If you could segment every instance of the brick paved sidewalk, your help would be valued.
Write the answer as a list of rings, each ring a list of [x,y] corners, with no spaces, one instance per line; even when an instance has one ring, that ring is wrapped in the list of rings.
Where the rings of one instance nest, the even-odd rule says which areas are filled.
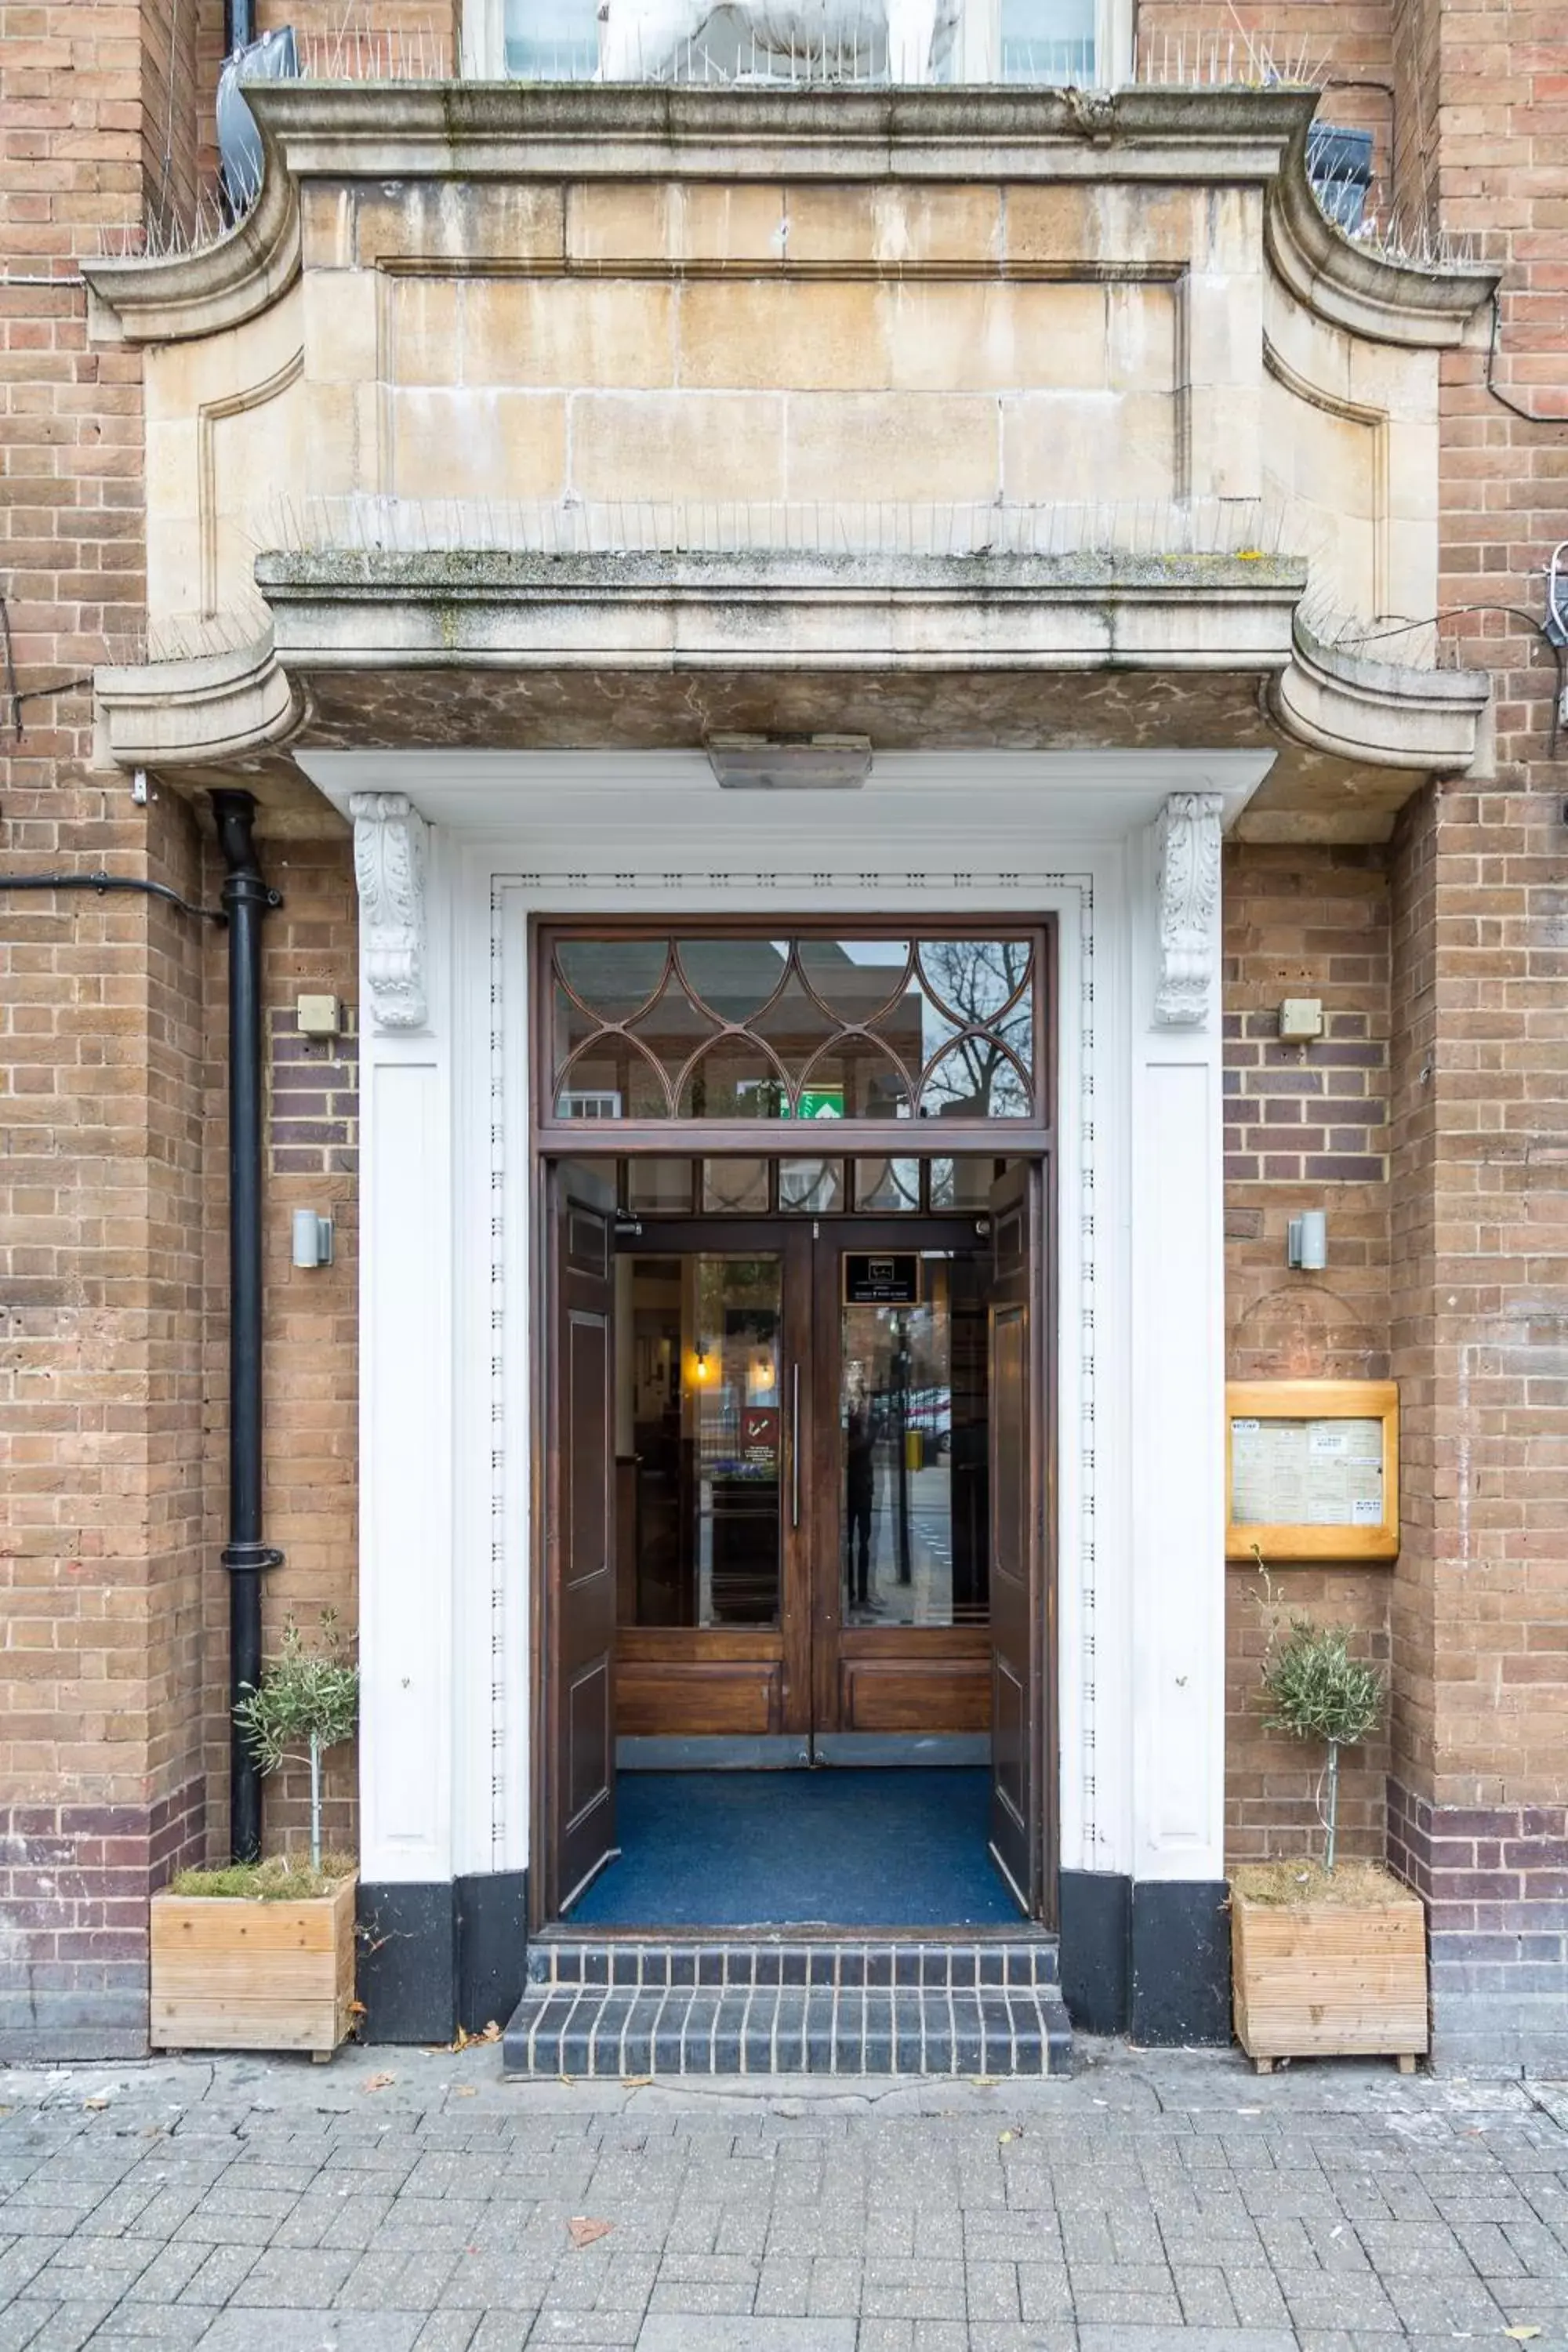
[[[524,2346],[635,2346],[642,2352],[1283,2352],[1506,2343],[1568,2344],[1568,2095],[1544,2086],[1399,2077],[1379,2067],[1317,2065],[1259,2082],[1234,2057],[1089,2048],[1079,2074],[1063,2084],[686,2086],[501,2083],[493,2046],[462,2053],[344,2052],[329,2071],[289,2061],[195,2060],[0,2075],[0,2352],[520,2352]]]

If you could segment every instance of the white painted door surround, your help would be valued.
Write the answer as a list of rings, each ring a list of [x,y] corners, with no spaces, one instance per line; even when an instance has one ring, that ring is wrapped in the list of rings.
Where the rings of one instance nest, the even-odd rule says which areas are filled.
[[[426,1882],[525,1866],[529,1858],[531,1172],[528,1154],[529,919],[542,914],[822,913],[1054,915],[1059,934],[1058,1289],[1059,1772],[1062,1866],[1152,1879],[1212,1881],[1222,1875],[1224,1390],[1219,837],[1268,772],[1267,754],[1182,752],[912,754],[880,757],[861,792],[721,792],[701,753],[304,753],[300,765],[354,823],[362,913],[362,1872],[367,1882]]]

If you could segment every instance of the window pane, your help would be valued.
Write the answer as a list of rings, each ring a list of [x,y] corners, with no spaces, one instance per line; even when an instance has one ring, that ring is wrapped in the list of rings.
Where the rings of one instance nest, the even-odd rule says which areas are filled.
[[[694,1162],[689,1159],[633,1160],[628,1162],[626,1197],[628,1209],[633,1212],[690,1213],[694,1203]]]
[[[638,1015],[626,1033],[646,1050],[663,1073],[672,1091],[704,1043],[718,1034],[715,1023],[693,1003],[673,976],[651,1006]]]
[[[1093,87],[1096,74],[1095,0],[1001,0],[1001,80],[1047,86]]]
[[[564,1070],[555,1098],[555,1114],[559,1118],[585,1119],[666,1118],[669,1116],[668,1097],[657,1070],[643,1054],[623,1037],[612,1033],[577,1055]]]
[[[625,1022],[657,993],[664,973],[669,950],[666,940],[568,940],[558,942],[554,961],[561,980],[587,1010],[605,1021]]]
[[[677,1115],[688,1118],[773,1120],[787,1114],[787,1087],[781,1074],[765,1049],[742,1039],[723,1039],[697,1062],[680,1092]]]
[[[821,1055],[805,1071],[798,1099],[797,1117],[817,1119],[835,1118],[892,1119],[911,1116],[911,1075],[919,1076],[920,1061],[902,1066],[871,1040],[853,1036]]]
[[[843,1162],[836,1160],[782,1160],[779,1163],[779,1210],[800,1213],[824,1213],[839,1209],[843,1200]]]
[[[930,1195],[931,1210],[986,1210],[996,1177],[1008,1164],[989,1155],[965,1156],[950,1159],[933,1159],[931,1164]]]
[[[777,1055],[792,1082],[797,1084],[808,1063],[829,1043],[840,1025],[830,1014],[825,1013],[794,972],[776,998],[751,1024],[755,1034],[765,1039]]]
[[[963,1026],[989,1024],[1012,1004],[1028,982],[1031,958],[1028,940],[962,940],[921,942],[920,970],[928,992],[953,1021]]]
[[[799,966],[806,982],[829,1013],[846,1023],[860,1025],[875,1020],[901,994],[910,950],[908,941],[883,940],[867,941],[839,940],[813,936],[801,939],[798,947]]]
[[[597,0],[505,0],[505,53],[508,76],[533,79],[593,79],[600,66]]]
[[[915,1159],[864,1159],[855,1161],[855,1205],[858,1211],[880,1213],[919,1211],[921,1162]]]
[[[758,1014],[784,980],[788,958],[788,943],[737,937],[679,940],[678,950],[682,974],[691,991],[721,1023],[744,1024]]]
[[[920,1115],[923,1118],[1008,1118],[1027,1117],[1030,1107],[1028,1092],[1020,1069],[1010,1055],[994,1040],[970,1037],[936,1061],[922,1088]]]
[[[707,1160],[703,1164],[703,1207],[707,1212],[763,1213],[769,1211],[769,1162],[764,1159]]]

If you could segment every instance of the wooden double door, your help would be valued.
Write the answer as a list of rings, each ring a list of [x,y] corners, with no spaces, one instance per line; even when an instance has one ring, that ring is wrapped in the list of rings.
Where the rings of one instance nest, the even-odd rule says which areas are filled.
[[[556,1176],[552,1229],[557,1289],[548,1370],[545,1715],[553,1907],[561,1909],[613,1852],[616,1759],[677,1766],[988,1761],[993,1774],[992,1848],[1026,1910],[1041,1910],[1046,1796],[1045,1406],[1040,1170],[1022,1162],[1003,1179],[986,1216],[625,1218],[566,1166]]]

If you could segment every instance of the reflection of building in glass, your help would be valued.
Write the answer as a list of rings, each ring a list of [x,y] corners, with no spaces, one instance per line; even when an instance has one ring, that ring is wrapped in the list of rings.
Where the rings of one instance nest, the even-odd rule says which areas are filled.
[[[987,1384],[984,1270],[973,1261],[931,1254],[925,1257],[925,1301],[915,1308],[846,1306],[842,1319],[842,1417],[844,1606],[849,1619],[934,1626],[984,1622],[988,1609]]]

